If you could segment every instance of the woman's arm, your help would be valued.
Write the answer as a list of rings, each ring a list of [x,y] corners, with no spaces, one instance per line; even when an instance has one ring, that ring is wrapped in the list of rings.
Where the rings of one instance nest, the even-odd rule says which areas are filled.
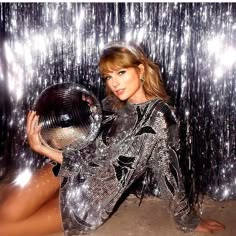
[[[63,177],[74,176],[82,173],[86,176],[86,173],[92,173],[95,169],[101,165],[94,163],[95,158],[95,154],[96,148],[95,141],[87,145],[85,148],[81,149],[80,150],[79,145],[70,146],[66,147],[62,152],[49,148],[42,144],[39,137],[40,127],[38,123],[39,116],[37,115],[35,111],[29,111],[27,118],[27,124],[26,128],[28,140],[28,142],[32,150],[40,154],[49,158],[50,159],[59,163],[53,173],[57,176],[65,176]]]
[[[160,192],[162,197],[170,200],[170,210],[175,221],[180,229],[186,232],[190,231],[205,232],[212,232],[224,229],[224,225],[223,225],[216,221],[212,220],[203,220],[196,214],[194,210],[190,208],[188,199],[186,195],[181,172],[179,165],[179,160],[177,155],[177,151],[179,147],[179,135],[178,137],[179,128],[177,122],[166,122],[169,120],[173,121],[174,116],[170,117],[172,113],[170,111],[167,118],[165,113],[160,119],[160,123],[158,133],[158,141],[152,154],[149,161],[149,167],[151,168],[153,175],[153,184],[157,183]]]
[[[33,150],[41,155],[45,156],[59,163],[62,163],[62,158],[63,160],[62,153],[62,152],[49,148],[42,144],[39,137],[39,132],[41,127],[38,124],[38,122],[39,116],[35,114],[37,113],[35,111],[31,111],[28,113],[27,120],[27,124],[26,128],[28,140],[30,146],[32,150]]]

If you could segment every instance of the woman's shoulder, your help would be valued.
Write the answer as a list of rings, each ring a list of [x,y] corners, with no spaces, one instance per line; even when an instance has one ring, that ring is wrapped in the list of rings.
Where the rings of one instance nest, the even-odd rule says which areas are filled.
[[[158,116],[162,116],[169,125],[176,124],[177,122],[176,114],[175,113],[175,108],[171,105],[164,101],[164,100],[159,99],[156,101],[158,101],[155,106],[155,108],[156,112],[160,115]]]
[[[114,98],[112,96],[108,96],[106,97],[101,101],[102,109],[108,111],[115,111],[113,104],[114,102]]]

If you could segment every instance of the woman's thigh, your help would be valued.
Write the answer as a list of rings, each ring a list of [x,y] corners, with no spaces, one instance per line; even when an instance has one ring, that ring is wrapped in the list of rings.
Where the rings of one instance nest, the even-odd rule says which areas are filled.
[[[40,236],[63,231],[62,221],[61,216],[59,204],[59,197],[55,197],[47,202],[37,211],[26,219],[13,222],[0,221],[0,235],[15,236]]]
[[[23,188],[19,186],[13,185],[10,186],[5,197],[5,198],[1,204],[0,209],[0,219],[4,218],[13,221],[23,219],[29,216],[39,209],[44,203],[53,198],[53,196],[59,192],[60,181],[59,178],[54,176],[52,170],[52,166],[49,164],[47,164],[44,166],[33,175],[27,185],[26,184]]]

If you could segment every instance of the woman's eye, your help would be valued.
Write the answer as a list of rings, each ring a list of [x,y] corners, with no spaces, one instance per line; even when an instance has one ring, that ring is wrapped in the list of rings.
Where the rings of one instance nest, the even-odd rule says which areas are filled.
[[[111,76],[106,76],[105,75],[104,80],[108,80],[111,79]]]
[[[122,75],[126,73],[126,71],[124,70],[122,70],[117,73],[120,75]]]

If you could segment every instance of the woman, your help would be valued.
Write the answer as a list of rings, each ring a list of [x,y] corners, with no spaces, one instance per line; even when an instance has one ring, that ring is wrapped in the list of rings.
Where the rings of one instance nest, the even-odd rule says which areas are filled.
[[[64,229],[65,235],[77,235],[95,230],[107,219],[112,212],[118,200],[130,186],[146,173],[149,173],[151,190],[154,195],[158,191],[162,197],[170,200],[170,210],[179,228],[185,231],[211,232],[224,229],[223,225],[213,220],[202,220],[190,209],[183,186],[176,153],[178,146],[178,126],[175,118],[166,102],[168,98],[162,84],[159,68],[145,56],[141,49],[135,45],[122,43],[114,43],[105,48],[100,59],[99,66],[100,71],[105,81],[108,97],[102,101],[104,118],[101,131],[97,139],[85,148],[81,149],[77,146],[70,146],[62,152],[56,152],[44,146],[39,139],[38,117],[34,111],[29,113],[27,121],[27,132],[29,144],[33,150],[61,164],[59,172],[54,174],[61,177],[60,198],[59,203],[59,178],[53,175],[50,166],[46,165],[34,175],[29,184],[23,189],[13,189],[1,206],[0,213],[0,235],[42,235],[60,231]]]

